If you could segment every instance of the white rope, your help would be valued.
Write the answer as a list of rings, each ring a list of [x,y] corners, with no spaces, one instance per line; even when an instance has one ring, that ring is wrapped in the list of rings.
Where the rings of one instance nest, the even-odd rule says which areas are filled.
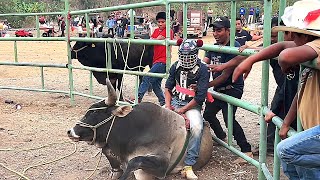
[[[105,56],[106,60],[106,67],[107,69],[108,59],[107,46],[107,42],[105,39],[105,54],[106,58]],[[109,71],[105,72],[107,73],[107,77],[109,80]]]
[[[130,38],[128,41],[127,53],[126,58],[124,58],[123,51],[121,46],[119,46],[122,53],[122,57],[124,62],[125,62],[125,65],[123,74],[125,74],[127,64],[128,56],[129,58],[129,53],[131,42]],[[120,100],[120,96],[123,90],[123,87],[124,77],[121,82],[120,90],[118,98],[117,102],[118,101]]]

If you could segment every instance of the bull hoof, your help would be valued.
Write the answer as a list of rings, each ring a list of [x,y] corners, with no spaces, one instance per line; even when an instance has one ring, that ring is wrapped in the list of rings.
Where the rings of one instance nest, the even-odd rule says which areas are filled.
[[[122,176],[123,172],[123,170],[119,169],[113,169],[110,174],[109,176],[112,180],[116,180],[120,178]]]

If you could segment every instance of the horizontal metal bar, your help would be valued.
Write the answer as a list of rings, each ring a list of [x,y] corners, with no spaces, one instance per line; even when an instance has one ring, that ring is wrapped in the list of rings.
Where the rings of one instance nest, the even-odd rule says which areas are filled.
[[[261,168],[264,174],[264,176],[265,176],[267,180],[273,180],[274,178],[272,176],[265,163],[261,163]]]
[[[243,100],[235,98],[231,96],[226,95],[212,90],[213,89],[209,89],[208,92],[212,94],[214,98],[218,99],[222,101],[224,101],[233,105],[236,106],[240,107],[247,110],[257,114],[261,114],[260,113],[261,108],[259,106],[251,104],[251,103],[243,101]]]
[[[122,70],[114,69],[98,68],[91,67],[85,66],[72,66],[73,69],[89,70],[92,71],[101,72],[105,72],[121,74],[127,74],[134,75],[147,76],[163,78],[166,78],[167,76],[166,74],[156,73],[142,72],[138,71]]]
[[[101,8],[91,9],[75,11],[71,11],[70,13],[71,15],[80,14],[91,13],[95,13],[111,11],[120,10],[133,9],[138,8],[149,7],[156,6],[165,5],[164,1],[162,0],[157,0],[159,1],[155,1],[145,2],[141,3],[127,4],[116,6]]]
[[[303,64],[303,65],[308,67],[320,70],[320,67],[317,61],[317,59],[312,60],[314,61],[309,61],[301,64]]]
[[[280,117],[276,116],[275,115],[272,119],[272,122],[280,129],[283,123],[283,121]],[[294,129],[290,127],[290,128],[287,134],[289,135],[287,136],[292,136],[298,133],[298,132],[294,130]],[[266,107],[264,107],[262,112],[263,114],[264,115],[265,115],[270,112],[272,111]]]
[[[239,156],[240,157],[244,159],[250,163],[258,168],[259,166],[259,162],[252,158],[251,158],[240,151],[232,146],[230,146],[226,143],[215,136],[213,136],[214,141],[215,141],[221,145],[228,149],[232,152]]]
[[[239,51],[239,47],[235,47],[223,46],[215,45],[205,44],[200,48],[207,51],[221,52],[224,53],[240,55],[247,56],[251,56],[249,55],[255,54],[259,51],[255,50],[253,50],[247,49],[240,53]]]
[[[40,38],[34,37],[2,37],[1,39],[0,37],[0,41],[67,41],[67,37],[38,37]]]
[[[58,93],[69,94],[70,91],[54,90],[44,89],[40,89],[26,88],[20,87],[4,86],[0,86],[0,89],[4,89],[17,90],[31,91],[38,92],[43,92]]]
[[[0,17],[7,16],[35,16],[39,15],[37,16],[46,15],[65,15],[65,12],[47,12],[43,13],[12,13],[4,14],[0,14]]]
[[[222,2],[228,2],[237,1],[235,0],[187,0],[189,1],[183,0],[167,0],[168,3],[213,3],[217,2],[215,3]],[[258,0],[245,0],[248,1],[260,1]]]
[[[189,1],[183,0],[167,0],[168,3],[211,3],[226,2],[239,1],[237,0],[187,0]],[[245,0],[248,1],[262,1],[260,0]]]
[[[103,97],[95,96],[82,93],[74,91],[72,93],[76,95],[77,95],[90,98],[95,99],[101,100],[106,98]]]
[[[20,62],[0,62],[0,65],[16,66],[24,66],[39,67],[46,67],[61,68],[66,68],[67,66],[67,64],[54,64],[40,63],[36,63]]]
[[[70,40],[72,41],[91,42],[107,42],[111,43],[115,42],[120,43],[125,43],[142,44],[152,45],[156,44],[161,45],[166,45],[166,40],[160,40],[140,39],[122,39],[102,38],[85,38],[71,37]],[[224,53],[235,54],[239,55],[248,56],[254,54],[258,52],[257,50],[252,50],[248,49],[244,50],[241,54],[239,51],[239,48],[235,47],[221,46],[209,44],[204,44],[200,49],[207,51],[223,52]],[[168,44],[168,45],[172,45],[176,46],[176,40],[167,40]]]
[[[119,43],[130,43],[128,42],[135,44],[141,44],[152,45],[156,44],[161,45],[165,45],[165,40],[160,40],[142,39],[122,39],[104,38],[85,38],[71,37],[70,40],[73,41],[90,42],[98,42]]]

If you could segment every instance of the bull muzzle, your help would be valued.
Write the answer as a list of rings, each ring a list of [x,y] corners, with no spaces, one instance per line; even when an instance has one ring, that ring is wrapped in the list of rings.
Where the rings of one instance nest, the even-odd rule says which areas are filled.
[[[76,135],[76,134],[73,128],[67,131],[68,138],[69,137],[72,141],[77,142],[80,140],[80,136]]]

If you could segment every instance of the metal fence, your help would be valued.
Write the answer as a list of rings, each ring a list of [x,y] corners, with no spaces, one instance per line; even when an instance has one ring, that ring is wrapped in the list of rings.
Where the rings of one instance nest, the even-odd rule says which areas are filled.
[[[119,73],[124,73],[133,75],[137,75],[160,77],[166,77],[168,74],[161,74],[112,69],[111,66],[105,69],[82,66],[78,67],[73,65],[71,59],[70,42],[73,41],[99,42],[112,43],[112,42],[155,45],[153,44],[165,45],[167,52],[167,73],[170,67],[171,61],[170,57],[171,45],[175,45],[176,41],[170,40],[170,17],[167,15],[166,24],[166,32],[167,36],[165,40],[151,40],[133,39],[133,28],[131,28],[130,39],[120,39],[90,38],[89,17],[90,13],[95,13],[119,10],[126,10],[138,8],[158,6],[165,6],[167,14],[170,14],[170,5],[173,3],[183,3],[183,21],[187,22],[187,12],[189,3],[202,3],[225,2],[230,2],[231,8],[231,19],[230,44],[234,46],[235,36],[236,6],[237,1],[233,0],[160,0],[148,2],[93,9],[74,11],[69,11],[69,0],[65,0],[65,10],[62,12],[36,13],[20,14],[0,14],[0,17],[7,16],[35,16],[35,20],[37,25],[37,36],[28,38],[12,37],[0,38],[0,41],[14,41],[14,62],[0,62],[0,65],[7,66],[22,66],[39,67],[41,70],[41,88],[37,89],[18,87],[12,87],[0,86],[0,89],[22,90],[31,91],[70,94],[71,104],[74,104],[74,95],[79,95],[87,97],[100,99],[100,97],[92,95],[92,71]],[[248,102],[226,95],[211,91],[214,98],[224,101],[228,103],[228,142],[226,143],[215,137],[216,141],[232,152],[248,161],[250,163],[258,168],[258,179],[280,179],[280,164],[276,153],[274,153],[273,174],[271,174],[266,165],[266,123],[263,116],[270,110],[267,108],[268,100],[269,66],[269,62],[267,59],[263,64],[261,88],[261,105],[254,105]],[[260,124],[259,159],[258,161],[247,156],[232,146],[232,135],[233,123],[232,110],[235,106],[240,107],[256,114],[260,115]],[[67,47],[68,59],[67,66],[63,64],[31,63],[20,63],[18,60],[17,45],[17,41],[63,41],[67,42]],[[58,15],[61,14],[66,18],[66,37],[40,37],[39,22],[39,16],[48,15]],[[69,91],[53,90],[46,89],[44,85],[43,67],[54,68],[67,68],[69,73]],[[83,94],[74,90],[73,77],[73,69],[90,70],[90,94]],[[88,38],[84,38],[70,37],[70,19],[72,15],[78,15],[84,13],[86,20],[87,34]],[[265,48],[270,45],[271,27],[272,1],[268,0],[264,0],[264,29],[263,31],[264,37],[263,43]],[[256,53],[252,50],[244,50],[241,54],[236,47],[223,47],[209,44],[205,44],[201,49],[208,51],[213,51],[248,56]],[[282,120],[275,116],[272,120],[277,126],[276,132],[275,147],[280,140],[278,132],[282,124]],[[286,4],[286,0],[280,0],[279,17],[283,14]],[[187,23],[184,23],[183,26],[183,37],[187,37]],[[316,67],[314,63],[306,63],[307,66]],[[136,78],[136,101],[137,95],[138,78]],[[278,40],[283,40],[283,36],[280,32]],[[111,55],[108,53],[107,61],[111,61]],[[134,24],[134,18],[130,18],[130,24]],[[291,129],[289,135],[297,133]],[[131,17],[133,17],[133,11],[131,11]]]

